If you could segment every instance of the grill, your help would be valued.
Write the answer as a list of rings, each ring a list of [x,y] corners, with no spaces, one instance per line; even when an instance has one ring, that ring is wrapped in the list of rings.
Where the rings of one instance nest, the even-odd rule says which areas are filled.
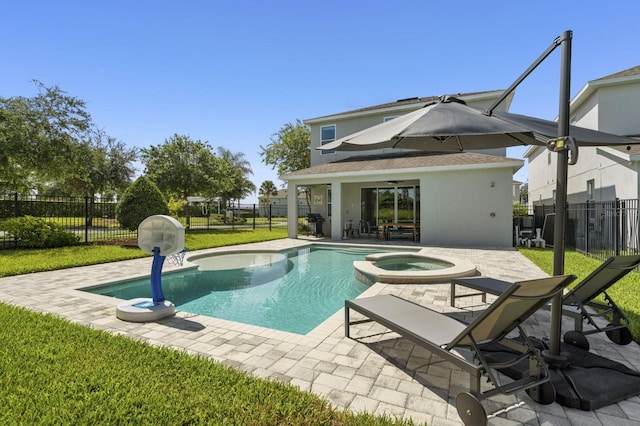
[[[322,225],[325,220],[319,213],[311,213],[307,214],[309,226],[309,235],[314,235],[317,237],[324,236],[322,229]],[[312,231],[313,228],[315,228],[315,232]]]

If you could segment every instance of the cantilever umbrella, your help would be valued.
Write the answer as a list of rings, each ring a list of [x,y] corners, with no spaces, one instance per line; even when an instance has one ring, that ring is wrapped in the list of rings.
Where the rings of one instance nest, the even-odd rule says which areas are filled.
[[[320,150],[355,151],[389,148],[401,148],[428,151],[458,151],[496,148],[525,145],[535,145],[546,146],[551,150],[558,153],[556,189],[556,217],[554,232],[554,275],[564,274],[564,242],[567,188],[567,166],[577,161],[578,146],[600,146],[609,145],[626,146],[640,143],[638,140],[569,125],[570,47],[572,32],[568,31],[557,38],[547,50],[510,86],[489,109],[484,110],[470,106],[455,98],[444,98],[421,109],[350,135],[316,148]],[[563,46],[561,66],[560,99],[558,122],[493,110],[559,45]],[[563,356],[560,352],[560,340],[562,309],[562,298],[559,294],[552,302],[550,350],[547,354],[549,360],[555,360],[559,364],[564,363]]]
[[[323,150],[353,151],[370,150],[385,148],[400,148],[427,151],[460,151],[531,145],[547,146],[549,142],[557,138],[558,123],[527,116],[503,112],[492,112],[489,116],[486,111],[466,104],[461,100],[451,97],[447,97],[415,111],[347,136],[317,148]],[[640,142],[632,139],[574,126],[570,126],[570,135],[582,146],[617,145],[627,145]]]

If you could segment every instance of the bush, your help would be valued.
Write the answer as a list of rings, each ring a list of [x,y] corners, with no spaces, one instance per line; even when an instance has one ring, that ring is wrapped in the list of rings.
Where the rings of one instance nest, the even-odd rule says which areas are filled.
[[[153,215],[169,215],[169,210],[163,195],[155,184],[145,176],[140,176],[125,192],[121,200],[116,209],[116,218],[123,227],[132,231],[136,230],[141,222],[146,218]]]
[[[187,204],[187,200],[177,200],[171,197],[168,203],[168,208],[171,216],[177,219],[185,215],[185,207]]]
[[[30,216],[21,217],[9,219],[3,222],[1,226],[2,230],[6,231],[16,242],[16,247],[31,248],[49,248],[73,245],[79,243],[79,236],[65,230],[61,224]]]

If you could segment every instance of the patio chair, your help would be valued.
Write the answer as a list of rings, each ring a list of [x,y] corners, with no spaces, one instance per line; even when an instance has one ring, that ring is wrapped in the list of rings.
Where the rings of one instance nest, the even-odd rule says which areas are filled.
[[[470,392],[462,392],[456,396],[456,406],[458,413],[465,424],[485,424],[488,416],[480,401],[497,393],[510,394],[524,389],[536,401],[543,404],[551,404],[555,399],[555,390],[549,381],[550,373],[531,339],[524,332],[521,323],[551,299],[576,278],[572,275],[563,275],[514,283],[468,325],[451,317],[393,295],[384,295],[345,301],[345,335],[350,338],[350,325],[374,321],[421,346],[441,358],[470,373]],[[478,346],[490,342],[496,342],[507,346],[515,351],[513,359],[489,364]],[[522,378],[502,384],[493,370],[517,364],[524,360],[529,360],[529,368]],[[482,392],[480,384],[481,375],[487,375],[493,387]],[[351,309],[363,315],[368,319],[350,322]],[[506,337],[516,328],[521,338]],[[460,349],[472,351],[464,356]]]
[[[376,237],[377,239],[379,235],[379,227],[376,225],[372,225],[370,221],[366,221],[366,230],[369,238],[371,238],[371,234],[374,233]]]
[[[575,320],[574,330],[566,332],[563,338],[565,342],[581,348],[585,350],[589,350],[589,344],[585,336],[594,333],[605,332],[608,338],[615,343],[622,345],[629,344],[632,340],[632,334],[628,327],[629,321],[606,291],[610,287],[640,264],[640,255],[614,256],[609,258],[604,262],[588,276],[563,296],[563,315],[571,317]],[[456,278],[451,281],[451,305],[454,307],[455,299],[478,295],[482,295],[482,301],[486,302],[486,293],[500,296],[509,286],[509,282],[486,277],[474,277],[470,278]],[[479,291],[479,293],[469,293],[456,295],[455,290],[456,284]],[[601,327],[594,321],[598,317],[608,318],[610,322],[607,326]],[[604,297],[606,304],[594,300],[601,293]],[[582,330],[584,320],[593,328],[586,331]]]
[[[565,333],[563,341],[588,350],[590,345],[584,336],[596,333],[604,332],[611,341],[620,345],[626,345],[632,342],[633,338],[629,327],[629,320],[616,304],[606,290],[634,269],[640,264],[640,255],[611,256],[588,276],[568,292],[563,298],[563,314],[575,319],[575,330]],[[601,327],[595,322],[596,317],[607,318],[609,324]],[[604,298],[605,303],[593,300],[601,294]],[[592,327],[588,331],[583,329],[584,321]],[[592,311],[586,310],[588,306]]]

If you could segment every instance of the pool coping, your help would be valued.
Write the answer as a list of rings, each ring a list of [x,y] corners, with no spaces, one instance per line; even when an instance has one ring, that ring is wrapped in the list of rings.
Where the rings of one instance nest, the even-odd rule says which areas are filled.
[[[367,283],[404,284],[418,284],[441,283],[449,282],[454,278],[466,277],[475,275],[477,271],[476,265],[463,259],[454,258],[449,256],[435,255],[421,250],[417,252],[405,252],[381,253],[369,255],[362,261],[353,261],[354,272],[360,281]],[[400,258],[403,257],[409,257],[417,259],[433,259],[454,265],[447,268],[433,270],[415,271],[399,271],[387,270],[376,266],[375,262],[386,259]]]

